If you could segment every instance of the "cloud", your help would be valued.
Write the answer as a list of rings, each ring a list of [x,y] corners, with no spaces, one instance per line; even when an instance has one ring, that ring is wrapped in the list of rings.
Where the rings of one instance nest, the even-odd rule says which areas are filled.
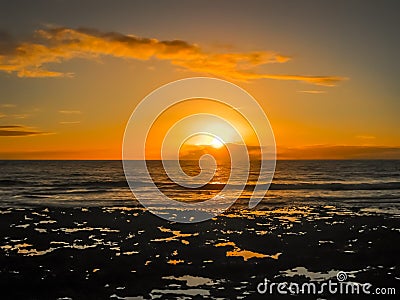
[[[348,78],[339,76],[318,76],[298,75],[261,75],[262,77],[261,78],[275,79],[282,80],[289,80],[302,81],[304,82],[322,86],[328,86],[330,87],[335,86],[340,82],[346,80],[348,80]]]
[[[371,135],[357,135],[356,138],[359,139],[367,140],[376,139],[376,137]]]
[[[61,110],[58,112],[64,115],[78,115],[82,113],[80,110]],[[81,122],[79,121],[60,121],[59,124],[64,125],[78,124]]]
[[[30,116],[30,114],[5,114],[0,112],[0,118],[1,118],[5,117],[3,118],[16,119],[24,119]]]
[[[120,151],[106,148],[100,149],[96,148],[92,149],[70,150],[50,150],[46,149],[42,150],[33,150],[27,149],[20,151],[4,151],[0,147],[0,159],[3,160],[36,159],[45,160],[51,159],[60,160],[80,160],[85,159],[89,160],[98,159],[98,160],[105,159],[121,159],[120,155]]]
[[[7,104],[1,104],[0,107],[7,108],[13,108],[17,106],[13,104],[5,103]]]
[[[64,125],[73,124],[78,124],[81,122],[79,121],[62,121],[58,123]]]
[[[304,90],[300,91],[297,92],[301,93],[314,94],[321,94],[326,93],[326,91],[318,90]]]
[[[400,159],[400,147],[383,146],[345,145],[309,145],[311,146],[293,147],[278,147],[277,155],[278,159],[354,159]]]
[[[219,148],[215,148],[209,145],[185,145],[181,146],[180,153],[180,159],[185,160],[198,160],[205,154],[211,154],[215,158],[220,161],[230,161],[229,153],[225,147]],[[228,143],[224,145],[234,153],[247,153],[249,158],[252,160],[260,160],[261,156],[260,147],[258,146],[253,146],[234,143]]]
[[[30,116],[30,114],[12,114],[8,116],[15,119],[24,119]]]
[[[70,76],[74,74],[48,70],[46,65],[60,63],[75,58],[91,59],[95,60],[104,56],[110,56],[125,59],[148,60],[153,58],[170,61],[172,65],[191,71],[205,73],[229,79],[245,81],[264,78],[268,79],[300,81],[317,85],[332,86],[347,78],[337,76],[320,76],[267,74],[255,72],[258,67],[266,64],[287,62],[291,57],[271,51],[235,52],[220,53],[206,52],[200,46],[181,40],[162,41],[150,38],[145,38],[113,32],[102,32],[91,29],[49,28],[36,31],[34,39],[28,42],[17,43],[9,37],[0,46],[0,70],[9,73],[14,73],[19,77],[59,77]]]
[[[59,113],[64,114],[81,114],[81,111],[77,110],[60,110]]]
[[[17,125],[5,125],[1,126],[0,127],[0,137],[13,137],[32,136],[37,135],[50,134],[47,132],[45,132],[34,130],[28,127]]]

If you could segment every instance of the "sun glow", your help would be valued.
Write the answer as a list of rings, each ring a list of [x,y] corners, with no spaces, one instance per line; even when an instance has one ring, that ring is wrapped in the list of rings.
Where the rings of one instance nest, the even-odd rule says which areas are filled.
[[[200,134],[192,137],[186,141],[187,144],[197,146],[210,146],[216,149],[218,149],[224,146],[224,142],[220,138],[213,136],[202,134]]]
[[[210,144],[210,146],[212,146],[214,148],[220,148],[224,146],[223,142],[217,138],[213,138]]]

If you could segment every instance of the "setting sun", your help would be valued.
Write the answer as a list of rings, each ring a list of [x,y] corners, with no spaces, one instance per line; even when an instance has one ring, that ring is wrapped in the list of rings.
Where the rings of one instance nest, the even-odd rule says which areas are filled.
[[[213,138],[213,139],[210,145],[215,148],[220,148],[224,146],[223,142],[217,138]]]
[[[200,134],[189,138],[186,142],[187,144],[197,146],[210,146],[217,149],[223,147],[224,145],[224,141],[220,138],[209,135],[204,134]]]

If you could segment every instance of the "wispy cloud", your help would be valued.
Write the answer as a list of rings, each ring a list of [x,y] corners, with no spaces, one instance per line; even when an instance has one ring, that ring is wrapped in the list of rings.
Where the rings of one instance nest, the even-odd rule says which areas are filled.
[[[59,113],[64,114],[81,114],[82,112],[78,110],[60,110]]]
[[[7,103],[5,104],[1,104],[0,107],[7,108],[13,108],[17,106],[15,104],[11,104]]]
[[[17,119],[24,119],[29,117],[31,115],[29,114],[13,114],[9,115],[10,118]]]
[[[400,147],[365,145],[309,145],[311,146],[291,147],[278,147],[277,155],[278,159],[400,159]]]
[[[29,117],[31,115],[29,114],[5,114],[0,112],[0,118],[17,119],[24,119]]]
[[[60,121],[59,123],[63,125],[74,124],[79,124],[82,122],[78,121]]]
[[[35,130],[31,128],[19,125],[2,125],[4,126],[0,126],[0,136],[3,137],[15,137],[32,136],[36,135],[51,134],[48,132],[46,132]]]
[[[320,90],[302,90],[297,92],[299,92],[299,93],[314,94],[321,94],[326,93],[326,91]]]
[[[111,56],[125,59],[148,60],[152,58],[169,61],[174,65],[190,71],[206,73],[234,80],[248,80],[264,78],[268,79],[300,81],[317,85],[328,86],[334,86],[339,82],[347,78],[339,76],[316,76],[296,74],[272,74],[260,73],[256,71],[258,67],[266,64],[287,62],[291,57],[272,51],[266,51],[215,53],[204,51],[199,45],[180,40],[161,41],[156,39],[140,37],[113,32],[102,32],[90,29],[50,28],[37,30],[33,41],[2,45],[8,50],[0,49],[0,71],[16,74],[20,77],[51,77],[72,76],[72,73],[67,73],[48,70],[47,65],[51,63],[60,63],[74,58],[95,59],[104,56]]]
[[[357,135],[356,138],[359,139],[367,140],[376,139],[376,137],[371,135]]]
[[[79,110],[60,110],[58,111],[60,114],[67,115],[80,115],[82,112]],[[60,121],[59,124],[65,125],[78,124],[81,122],[78,120],[71,120],[69,121]]]

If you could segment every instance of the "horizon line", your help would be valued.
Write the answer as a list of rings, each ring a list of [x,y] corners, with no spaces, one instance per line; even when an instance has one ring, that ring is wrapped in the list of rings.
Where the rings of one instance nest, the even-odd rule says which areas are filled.
[[[293,159],[295,158],[288,159],[282,158],[284,159],[276,159],[276,161],[384,161],[382,160],[391,161],[395,161],[400,160],[400,158],[318,158],[314,159],[304,158],[299,158]],[[0,161],[120,161],[124,161],[121,159],[1,159],[0,157]],[[174,161],[170,159],[163,160],[159,159],[148,159],[144,161]],[[179,161],[200,161],[195,159],[183,159]],[[125,161],[143,161],[138,159],[128,159]],[[262,161],[260,160],[248,160],[251,162]],[[270,160],[262,160],[265,161],[272,161]]]

